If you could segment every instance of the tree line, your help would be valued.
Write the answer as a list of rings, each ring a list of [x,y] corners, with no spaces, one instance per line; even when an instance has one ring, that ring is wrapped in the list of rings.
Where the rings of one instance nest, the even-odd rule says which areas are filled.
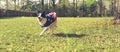
[[[117,8],[116,5],[116,0],[70,0],[72,1],[66,0],[60,0],[58,1],[60,2],[56,3],[57,0],[35,0],[37,1],[29,0],[0,0],[0,2],[4,2],[6,3],[5,5],[6,7],[4,9],[9,10],[25,11],[28,12],[34,11],[34,12],[38,11],[42,11],[41,12],[45,10],[50,11],[54,11],[58,13],[58,16],[73,16],[77,17],[75,16],[86,17],[96,17],[109,16],[113,16],[115,15],[117,10],[115,9]],[[1,8],[0,6],[0,8],[3,9],[2,6],[0,3]]]

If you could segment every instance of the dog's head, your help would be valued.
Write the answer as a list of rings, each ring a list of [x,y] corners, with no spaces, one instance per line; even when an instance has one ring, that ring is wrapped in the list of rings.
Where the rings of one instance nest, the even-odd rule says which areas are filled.
[[[48,12],[46,11],[40,12],[42,11],[37,11],[38,15],[38,17],[43,17],[43,19]]]
[[[39,18],[43,18],[41,16],[41,12],[39,11],[37,11],[37,17]]]

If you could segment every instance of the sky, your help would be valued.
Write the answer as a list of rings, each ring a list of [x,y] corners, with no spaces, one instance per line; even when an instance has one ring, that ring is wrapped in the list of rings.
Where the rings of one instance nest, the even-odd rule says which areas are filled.
[[[4,1],[0,1],[0,4],[4,5],[6,3]]]

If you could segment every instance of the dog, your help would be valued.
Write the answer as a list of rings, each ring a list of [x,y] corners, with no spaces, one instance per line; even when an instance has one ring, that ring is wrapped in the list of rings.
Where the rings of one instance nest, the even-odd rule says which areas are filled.
[[[57,27],[57,17],[55,12],[50,12],[49,14],[55,18],[54,22],[53,22],[48,26],[42,27],[44,28],[42,32],[39,34],[42,35],[46,30],[47,32],[48,33],[53,34],[53,29],[54,31]],[[40,26],[44,26],[44,25],[48,19],[41,16],[43,14],[39,13],[38,17],[38,21]],[[49,21],[48,20],[48,22],[49,22]]]

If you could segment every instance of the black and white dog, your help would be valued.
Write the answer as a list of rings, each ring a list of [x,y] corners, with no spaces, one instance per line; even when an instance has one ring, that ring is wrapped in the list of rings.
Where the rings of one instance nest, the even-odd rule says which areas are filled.
[[[46,31],[48,31],[48,33],[53,33],[53,31],[57,26],[57,17],[56,12],[54,12],[46,13],[45,11],[43,12],[38,14],[38,21],[40,25],[43,29],[43,31],[39,34],[41,35]]]

